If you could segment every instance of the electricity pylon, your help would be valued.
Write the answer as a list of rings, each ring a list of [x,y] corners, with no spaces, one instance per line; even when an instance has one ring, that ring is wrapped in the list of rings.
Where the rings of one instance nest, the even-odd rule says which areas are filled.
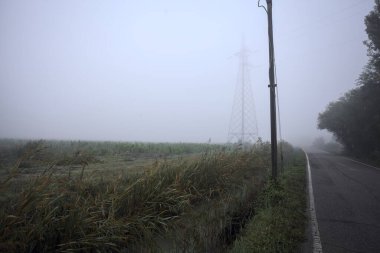
[[[249,51],[248,51],[243,43],[241,51],[236,55],[240,57],[240,61],[235,93],[233,107],[230,121],[228,137],[228,143],[238,143],[243,145],[256,142],[258,138],[258,131],[256,118],[255,105],[250,80],[248,58]]]

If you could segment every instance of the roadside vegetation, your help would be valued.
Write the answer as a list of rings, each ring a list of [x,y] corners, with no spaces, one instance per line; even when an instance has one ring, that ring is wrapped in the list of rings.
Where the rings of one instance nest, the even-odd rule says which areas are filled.
[[[62,142],[63,147],[47,142],[25,142],[10,150],[18,151],[13,166],[8,166],[11,160],[5,158],[0,179],[0,252],[187,252],[226,252],[234,245],[234,241],[252,218],[259,214],[263,206],[283,202],[288,193],[282,191],[282,184],[276,185],[268,184],[270,159],[270,144],[260,142],[244,150],[237,149],[232,146],[200,144],[173,144],[170,149],[170,144],[139,144],[140,149],[131,155],[130,147],[136,148],[136,144],[116,143],[74,143],[74,148],[67,147],[68,142]],[[286,143],[284,147],[285,174],[292,180],[287,168],[299,163],[296,150]],[[287,245],[289,238],[280,238]],[[109,151],[97,152],[107,146]],[[112,161],[121,157],[121,161],[117,163]],[[273,199],[262,197],[269,194]],[[177,149],[186,150],[181,154]],[[286,232],[290,228],[283,226]],[[120,150],[121,146],[129,149]],[[273,212],[266,215],[275,216]],[[251,203],[263,203],[258,205]]]
[[[375,5],[373,10],[365,17],[365,22],[368,39],[365,43],[368,52],[369,60],[357,82],[357,87],[349,91],[337,101],[331,102],[327,107],[325,111],[319,114],[318,127],[330,131],[343,146],[347,154],[354,156],[365,161],[374,163],[380,166],[380,103],[380,7],[380,0],[375,0]]]
[[[163,159],[159,157],[159,153],[150,153],[152,148],[148,145],[133,157],[148,155],[153,160],[138,167],[140,171],[133,170],[133,164],[118,169],[106,168],[113,163],[105,162],[110,157],[131,155],[129,150],[98,156],[96,151],[72,149],[62,155],[72,154],[67,158],[67,163],[62,163],[61,156],[49,149],[49,142],[28,142],[16,149],[20,151],[13,167],[4,169],[1,179],[0,198],[0,252],[62,252],[83,251],[116,252],[123,250],[140,252],[160,249],[164,252],[185,250],[192,251],[199,251],[223,248],[236,232],[234,228],[243,221],[240,217],[248,217],[250,212],[248,203],[252,201],[266,178],[269,158],[267,143],[260,143],[246,151],[223,150],[218,147],[210,150],[210,145],[203,145],[205,152],[198,154],[198,145],[193,146],[195,155]],[[172,145],[171,150],[175,150],[178,146]],[[169,150],[164,143],[164,148],[159,150]],[[126,143],[126,147],[134,146]],[[102,171],[114,172],[107,174]]]
[[[46,141],[35,141],[8,139],[0,140],[0,164],[10,166],[22,155],[24,156],[22,162],[21,167],[35,167],[40,162],[52,162],[62,164],[74,163],[79,161],[74,157],[79,156],[89,159],[113,157],[121,157],[132,160],[136,159],[140,157],[145,158],[159,158],[171,156],[205,152],[226,149],[226,145],[212,144],[190,143],[153,143],[131,142],[111,142],[89,141],[56,141],[52,140]],[[26,159],[27,152],[36,151],[36,149],[43,149],[43,152],[39,152],[37,157],[33,157],[33,159]]]
[[[305,227],[307,222],[307,218],[305,213],[306,207],[306,163],[304,155],[301,150],[297,150],[293,157],[294,161],[285,168],[284,172],[280,177],[277,183],[270,181],[260,193],[254,205],[256,211],[255,215],[244,230],[241,236],[235,242],[231,251],[235,253],[254,252],[260,253],[263,252],[274,253],[279,252],[284,253],[289,252],[297,252],[301,244],[304,240]]]

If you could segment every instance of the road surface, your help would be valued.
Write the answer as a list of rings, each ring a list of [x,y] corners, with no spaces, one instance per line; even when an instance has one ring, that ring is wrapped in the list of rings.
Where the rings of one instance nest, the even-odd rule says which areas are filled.
[[[380,169],[369,166],[349,159],[341,156],[320,152],[307,152],[309,159],[314,197],[316,214],[322,248],[324,253],[355,252],[380,252]]]

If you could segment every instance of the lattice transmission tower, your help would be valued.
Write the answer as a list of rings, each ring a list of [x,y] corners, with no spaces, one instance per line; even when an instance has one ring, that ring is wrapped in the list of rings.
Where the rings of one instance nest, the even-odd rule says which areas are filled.
[[[250,78],[248,58],[249,52],[243,43],[241,51],[237,54],[240,60],[236,86],[235,91],[234,99],[229,128],[228,139],[228,143],[235,143],[244,144],[255,143],[258,139],[258,131],[256,117],[254,98],[253,95]]]

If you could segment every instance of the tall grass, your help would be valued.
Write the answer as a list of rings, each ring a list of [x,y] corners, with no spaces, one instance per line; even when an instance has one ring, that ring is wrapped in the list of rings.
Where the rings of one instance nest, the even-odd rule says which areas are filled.
[[[131,153],[136,154],[153,154],[170,155],[190,153],[196,153],[226,149],[225,145],[218,144],[196,143],[154,143],[132,142],[122,142],[100,141],[67,141],[53,140],[35,141],[11,139],[0,139],[0,150],[2,154],[15,157],[21,154],[32,145],[43,142],[50,155],[65,155],[78,151],[80,151],[97,156],[121,154]]]
[[[55,173],[53,165],[43,173],[31,177],[20,186],[17,177],[11,177],[4,181],[0,190],[0,252],[70,252],[79,251],[83,252],[158,251],[207,251],[220,249],[230,239],[241,224],[240,218],[251,211],[246,203],[251,201],[267,176],[269,161],[268,144],[261,143],[248,151],[228,151],[208,152],[200,157],[174,162],[160,161],[144,169],[145,173],[136,175],[122,174],[118,177],[70,177]]]
[[[230,252],[243,253],[253,252],[257,253],[266,252],[270,253],[285,252],[297,252],[304,239],[306,219],[306,178],[305,174],[306,162],[304,154],[302,150],[292,149],[293,156],[291,158],[292,163],[285,167],[285,172],[279,177],[277,182],[270,181],[259,194],[255,204],[256,214],[246,227],[241,235],[234,243]]]

